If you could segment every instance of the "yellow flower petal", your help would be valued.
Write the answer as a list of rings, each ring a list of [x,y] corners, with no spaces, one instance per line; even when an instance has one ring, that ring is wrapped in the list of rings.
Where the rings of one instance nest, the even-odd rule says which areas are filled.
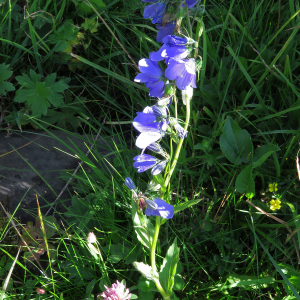
[[[271,205],[275,205],[277,203],[273,200],[271,200],[270,203]]]

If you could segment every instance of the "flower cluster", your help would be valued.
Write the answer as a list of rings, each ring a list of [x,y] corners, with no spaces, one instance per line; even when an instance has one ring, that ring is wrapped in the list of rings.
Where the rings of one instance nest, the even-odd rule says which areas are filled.
[[[157,38],[157,42],[162,42],[164,37],[168,35],[172,35],[174,33],[176,26],[176,21],[173,20],[177,17],[176,16],[180,15],[180,10],[185,9],[187,4],[187,6],[190,9],[194,8],[199,1],[200,0],[187,0],[173,1],[175,6],[171,5],[167,6],[163,1],[157,0],[141,0],[144,2],[153,3],[145,7],[143,17],[147,19],[147,17],[151,19],[153,24],[156,24],[158,31]],[[177,6],[176,4],[177,1]]]
[[[106,286],[103,287],[107,290],[100,295],[101,298],[98,297],[98,299],[117,300],[128,300],[131,298],[131,294],[128,288],[126,289],[125,285],[121,282],[118,281],[112,285],[111,289]]]
[[[163,38],[164,45],[156,52],[151,52],[148,59],[144,58],[139,61],[139,69],[141,73],[136,76],[134,80],[137,82],[141,82],[145,83],[146,87],[150,89],[149,96],[161,98],[165,93],[166,86],[169,82],[174,80],[177,88],[183,91],[190,87],[196,88],[196,64],[194,58],[187,58],[192,49],[189,45],[195,42],[185,37],[180,37],[173,35],[168,35]],[[157,61],[162,61],[164,60],[167,66],[164,72],[163,72]]]

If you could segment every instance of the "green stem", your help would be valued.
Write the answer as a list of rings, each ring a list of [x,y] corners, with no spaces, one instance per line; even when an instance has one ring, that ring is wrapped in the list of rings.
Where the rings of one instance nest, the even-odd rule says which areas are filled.
[[[155,254],[156,246],[159,233],[160,227],[160,217],[158,216],[157,215],[156,220],[155,229],[152,243],[151,248],[151,266],[154,272],[156,271]]]
[[[180,140],[177,147],[173,160],[170,171],[169,172],[164,183],[164,188],[166,189],[167,187],[173,172],[176,166],[180,153],[183,142],[184,139],[180,139]],[[186,120],[184,129],[187,130],[189,124],[190,116],[190,102],[192,101],[187,100],[186,107]]]
[[[156,272],[156,271],[155,252],[158,238],[160,227],[160,222],[161,218],[158,216],[157,215],[156,220],[155,229],[152,243],[151,248],[151,266],[154,272]],[[158,290],[161,294],[165,300],[169,300],[171,299],[169,295],[165,292],[158,279],[154,279],[155,284]]]

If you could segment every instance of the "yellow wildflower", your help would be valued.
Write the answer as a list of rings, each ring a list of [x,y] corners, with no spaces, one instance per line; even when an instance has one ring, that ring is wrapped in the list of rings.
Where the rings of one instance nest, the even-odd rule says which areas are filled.
[[[277,189],[278,184],[274,182],[275,183],[270,183],[269,186],[269,191],[271,192],[275,191],[274,192],[278,191],[278,187]]]
[[[278,199],[274,200],[271,200],[270,203],[271,204],[270,207],[271,210],[275,211],[276,209],[280,209],[281,207],[281,201]]]

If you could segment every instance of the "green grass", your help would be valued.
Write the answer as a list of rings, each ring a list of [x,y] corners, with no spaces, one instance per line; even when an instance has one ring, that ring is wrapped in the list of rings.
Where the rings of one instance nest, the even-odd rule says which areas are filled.
[[[300,1],[260,1],[206,1],[202,34],[199,41],[198,53],[203,60],[193,100],[190,126],[170,184],[171,200],[175,204],[201,199],[199,203],[178,214],[162,227],[156,251],[159,267],[169,246],[176,237],[180,252],[180,265],[182,280],[178,279],[176,295],[180,299],[299,299],[300,284],[297,252],[300,245],[299,216],[299,196],[300,188],[295,161],[299,151],[300,127],[299,76],[300,58],[299,47]],[[84,161],[91,171],[80,168],[70,184],[78,193],[70,194],[73,207],[67,207],[68,213],[59,216],[62,220],[54,236],[47,241],[55,246],[55,260],[50,264],[45,254],[40,261],[48,277],[42,276],[36,262],[26,263],[20,255],[11,277],[12,285],[5,293],[12,299],[38,299],[35,288],[42,287],[47,291],[40,299],[86,299],[101,292],[103,286],[125,278],[128,287],[136,294],[140,276],[131,263],[137,260],[149,263],[149,255],[137,240],[131,220],[130,195],[123,183],[125,177],[130,176],[142,191],[151,177],[148,173],[137,174],[132,165],[132,158],[139,153],[134,144],[135,133],[130,123],[143,106],[155,104],[155,100],[149,98],[147,90],[133,81],[137,72],[124,51],[100,20],[97,32],[82,31],[85,35],[84,41],[71,49],[78,61],[71,61],[71,55],[55,51],[50,37],[68,18],[80,27],[85,18],[75,11],[73,1],[30,1],[27,15],[22,13],[26,1],[9,1],[0,7],[3,11],[8,4],[15,9],[1,16],[1,59],[14,73],[10,81],[19,89],[15,77],[32,69],[44,76],[56,72],[59,78],[68,77],[71,100],[58,108],[48,108],[60,112],[67,108],[75,111],[78,132],[90,134],[81,141],[89,146],[94,142],[92,137],[102,128],[101,138],[106,141],[110,154],[103,156],[94,149],[88,157],[74,145],[68,146],[68,152]],[[271,143],[281,149],[274,153],[259,167],[255,169],[255,195],[251,200],[253,206],[246,202],[247,197],[234,189],[237,175],[247,166],[232,164],[221,151],[220,139],[225,121],[229,115],[240,128],[249,131],[254,149]],[[141,11],[143,4],[139,1],[124,1],[118,0],[99,12],[127,51],[136,62],[160,47],[155,40],[156,32],[150,21],[142,18]],[[1,98],[1,114],[13,124],[13,131],[33,129],[75,131],[70,123],[63,128],[45,116],[24,116],[25,107],[13,101],[14,91]],[[2,240],[0,246],[2,260],[0,264],[1,278],[5,279],[18,248]],[[97,236],[100,253],[88,246],[86,236],[92,230]],[[281,199],[281,209],[274,212],[268,207],[273,195]],[[268,183],[278,182],[278,191],[274,194],[268,190]],[[179,99],[178,118],[184,120],[185,112]],[[61,174],[64,179],[69,178],[73,172]],[[3,229],[2,236],[11,225],[7,222]],[[6,119],[1,125],[1,131],[8,125]],[[169,150],[169,143],[163,142],[164,149]],[[282,224],[269,216],[280,218]],[[70,70],[69,66],[76,66],[75,72]],[[48,13],[38,14],[39,9]],[[294,231],[293,237],[286,238]],[[16,5],[21,8],[16,13]],[[260,212],[255,206],[267,213]]]

